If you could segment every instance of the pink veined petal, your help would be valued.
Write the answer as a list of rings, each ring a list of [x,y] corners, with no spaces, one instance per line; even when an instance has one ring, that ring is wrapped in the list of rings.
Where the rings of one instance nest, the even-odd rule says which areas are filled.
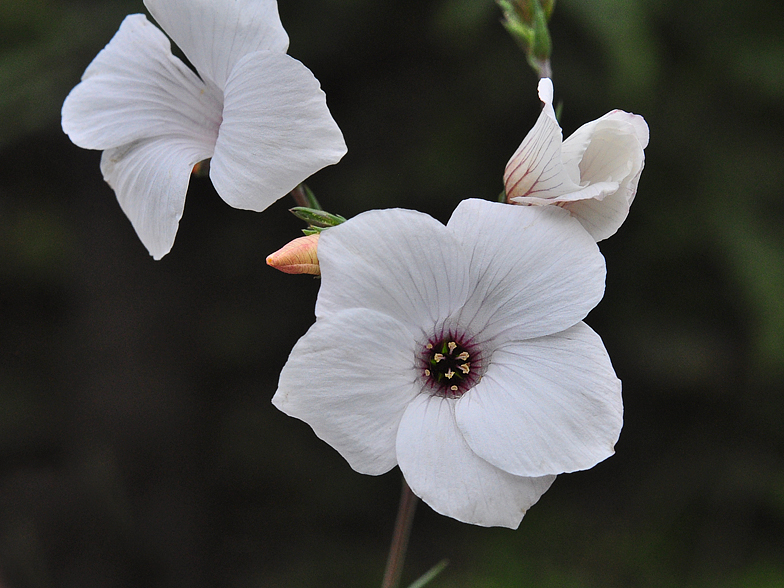
[[[146,139],[104,151],[101,162],[101,168],[104,178],[114,190],[121,207],[130,220],[139,237],[154,259],[160,259],[169,252],[173,244],[183,210],[190,177],[194,164],[208,157],[211,153],[211,145],[205,142],[200,144],[187,136],[167,136],[158,138]]]
[[[530,338],[556,333],[572,326],[584,318],[603,296],[605,275],[604,259],[590,235],[566,212],[557,207],[525,207],[470,199],[460,203],[446,226],[467,251],[471,259],[470,272],[473,290],[460,315],[460,323],[481,339],[502,338],[507,330],[517,338]]]
[[[536,206],[542,206],[581,201],[591,199],[602,200],[609,195],[617,191],[620,183],[612,181],[592,183],[574,192],[550,198],[538,197],[516,197],[511,200],[515,203]]]
[[[378,476],[396,466],[395,443],[399,423],[407,405],[421,388],[414,365],[414,339],[411,333],[397,321],[374,311],[353,309],[319,319],[296,344],[280,376],[279,385],[272,402],[282,412],[307,422],[318,436],[338,451],[357,472]]]
[[[143,0],[154,18],[185,54],[202,77],[207,79],[222,90],[234,67],[243,56],[261,50],[269,50],[285,54],[288,47],[288,37],[280,21],[276,0]]]
[[[458,240],[444,225],[426,214],[408,210],[392,209],[365,212],[338,226],[321,233],[318,250],[322,281],[315,312],[320,318],[348,308],[370,308],[396,318],[414,331],[430,328],[462,306],[469,292],[468,259]]]
[[[622,426],[623,411],[620,380],[616,377],[605,348],[599,336],[582,322],[563,332],[531,340],[510,342],[495,350],[482,380],[457,401],[455,411],[457,424],[470,448],[478,455],[502,470],[519,476],[538,476],[587,469],[612,455]]]
[[[141,14],[127,16],[114,37],[87,68],[80,83],[71,91],[62,108],[62,127],[71,140],[80,147],[101,150],[116,147],[142,139],[171,134],[191,136],[200,143],[214,143],[217,137],[221,111],[220,100],[199,78],[178,59],[172,55],[168,39]]]
[[[517,529],[525,513],[551,485],[556,476],[520,477],[511,475],[489,464],[471,451],[455,424],[454,401],[421,393],[410,403],[401,421],[396,444],[399,466],[412,491],[437,512],[464,522],[484,526],[500,526]]]
[[[504,176],[505,190],[508,198],[529,197],[550,198],[578,190],[577,177],[570,177],[562,162],[561,150],[562,142],[562,131],[556,119],[552,105],[553,93],[552,82],[545,77],[539,83],[539,95],[544,104],[543,109],[534,126],[506,165]]]
[[[286,194],[308,177],[323,167],[338,162],[347,150],[341,132],[327,108],[325,95],[312,73],[298,61],[283,53],[263,51],[250,54],[240,59],[226,82],[223,117],[211,165],[210,175],[217,192],[227,203],[236,208],[261,211]]]

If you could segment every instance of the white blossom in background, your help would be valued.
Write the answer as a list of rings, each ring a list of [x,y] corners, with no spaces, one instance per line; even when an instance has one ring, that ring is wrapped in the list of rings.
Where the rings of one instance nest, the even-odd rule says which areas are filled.
[[[412,491],[439,513],[473,524],[517,528],[526,510],[548,489],[557,474],[589,468],[611,455],[622,425],[621,387],[600,337],[581,321],[604,295],[605,265],[596,243],[572,216],[557,207],[523,207],[477,200],[462,201],[445,226],[426,214],[400,209],[367,212],[321,233],[318,245],[321,284],[316,307],[317,321],[295,346],[281,374],[273,404],[287,414],[307,422],[321,439],[332,445],[359,473],[379,475],[398,465]]]
[[[142,14],[128,15],[112,40],[86,69],[81,81],[66,98],[62,111],[62,127],[74,143],[83,148],[103,150],[101,170],[145,246],[156,260],[171,250],[182,213],[193,164],[211,157],[210,178],[221,198],[235,208],[261,211],[324,166],[338,162],[347,150],[341,132],[327,108],[325,96],[317,80],[303,64],[287,55],[288,37],[282,26],[275,0],[144,0],[149,11],[194,66],[196,73],[172,54],[169,39]]]
[[[644,151],[649,139],[649,129],[643,117],[618,110],[613,111],[581,127],[564,141],[553,107],[553,86],[550,79],[542,78],[538,85],[539,96],[544,106],[539,118],[506,166],[504,177],[506,195],[509,202],[527,205],[558,205],[571,212],[598,242],[614,234],[625,220],[635,195],[644,163]]]

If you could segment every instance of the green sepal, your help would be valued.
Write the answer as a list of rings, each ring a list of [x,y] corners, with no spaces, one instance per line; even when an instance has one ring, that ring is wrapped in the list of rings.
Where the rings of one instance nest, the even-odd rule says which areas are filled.
[[[339,225],[346,221],[344,217],[313,208],[297,206],[289,209],[291,213],[301,220],[308,223],[314,227],[326,228]]]

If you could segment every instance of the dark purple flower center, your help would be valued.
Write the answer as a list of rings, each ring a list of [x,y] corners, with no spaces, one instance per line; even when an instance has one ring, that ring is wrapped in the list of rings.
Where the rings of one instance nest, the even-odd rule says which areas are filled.
[[[444,336],[433,338],[426,343],[420,355],[420,368],[427,384],[434,395],[450,398],[458,398],[479,381],[479,371],[482,364],[481,354],[477,346],[468,339],[449,333]]]

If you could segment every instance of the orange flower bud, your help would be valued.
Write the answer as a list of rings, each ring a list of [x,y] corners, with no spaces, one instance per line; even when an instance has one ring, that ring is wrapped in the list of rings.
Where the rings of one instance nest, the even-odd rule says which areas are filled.
[[[269,255],[266,260],[267,264],[285,273],[294,274],[305,274],[320,275],[320,270],[317,255],[317,249],[319,234],[313,234],[295,239],[277,251]]]

